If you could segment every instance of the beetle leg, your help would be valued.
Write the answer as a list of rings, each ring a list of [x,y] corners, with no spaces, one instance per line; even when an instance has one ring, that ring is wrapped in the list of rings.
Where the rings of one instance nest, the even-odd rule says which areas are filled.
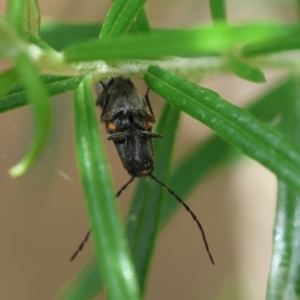
[[[155,119],[155,117],[151,106],[148,94],[150,90],[149,86],[148,88],[145,96],[146,102],[147,104],[150,112],[154,119]]]

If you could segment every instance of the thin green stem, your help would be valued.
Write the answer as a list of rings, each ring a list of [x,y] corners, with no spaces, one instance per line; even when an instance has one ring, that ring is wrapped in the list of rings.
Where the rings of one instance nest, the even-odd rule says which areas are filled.
[[[32,112],[35,122],[35,133],[29,149],[21,161],[10,170],[10,174],[15,177],[23,175],[35,162],[41,153],[47,140],[50,131],[52,118],[50,102],[37,70],[26,54],[21,54],[16,59],[16,69],[21,81],[24,85],[31,107]]]
[[[226,0],[209,0],[210,9],[211,15],[212,18],[214,23],[220,22],[221,21],[225,21],[225,23],[227,19],[226,14]]]
[[[278,185],[278,189],[276,215],[274,230],[273,245],[273,252],[268,283],[267,300],[296,300],[300,298],[300,290],[299,286],[300,280],[300,226],[299,222],[300,216],[300,193],[291,189],[283,182],[279,180]],[[285,99],[279,128],[284,135],[292,142],[300,146],[300,131],[299,127],[300,113],[300,99],[299,78],[295,76],[289,79],[286,86],[285,93]]]
[[[129,251],[120,219],[118,213],[110,172],[105,155],[105,152],[99,136],[98,122],[95,114],[94,99],[91,88],[91,83],[90,78],[85,77],[76,89],[74,100],[75,122],[75,129],[77,156],[78,165],[83,186],[91,225],[94,238],[97,262],[107,288],[110,299],[117,300],[121,299],[132,300],[140,299],[137,281],[133,265],[129,257]]]

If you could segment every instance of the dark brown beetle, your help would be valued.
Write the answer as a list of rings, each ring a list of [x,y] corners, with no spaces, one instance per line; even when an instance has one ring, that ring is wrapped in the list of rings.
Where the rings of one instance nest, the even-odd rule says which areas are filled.
[[[102,108],[101,121],[105,123],[107,132],[109,133],[108,140],[113,140],[124,167],[132,177],[138,177],[147,176],[152,173],[154,166],[154,155],[152,142],[152,138],[162,138],[162,135],[152,131],[151,123],[155,122],[154,116],[147,94],[144,99],[137,93],[131,81],[122,77],[117,77],[110,80],[106,88],[102,82],[103,90],[95,103]],[[146,111],[146,105],[149,109],[151,114]]]
[[[214,265],[214,261],[210,251],[202,225],[186,203],[173,191],[160,181],[152,174],[154,167],[154,155],[152,141],[153,138],[163,138],[161,134],[152,131],[151,123],[155,122],[153,111],[148,96],[149,88],[144,99],[137,93],[131,81],[122,77],[111,78],[106,87],[101,81],[102,88],[95,103],[102,108],[102,113],[100,118],[101,122],[105,123],[108,134],[108,139],[114,142],[120,158],[124,167],[131,176],[131,179],[117,192],[116,197],[119,197],[122,191],[137,177],[141,177],[148,176],[158,183],[177,199],[191,215],[201,232],[205,247],[211,261]],[[74,260],[77,255],[82,249],[84,245],[87,241],[91,232],[89,231],[77,250],[72,256],[70,260]],[[147,105],[150,112],[150,115],[146,110]]]

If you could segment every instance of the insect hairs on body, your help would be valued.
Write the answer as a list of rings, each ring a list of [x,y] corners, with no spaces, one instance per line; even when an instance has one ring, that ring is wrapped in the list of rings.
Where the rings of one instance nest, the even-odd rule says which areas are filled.
[[[154,155],[152,139],[157,138],[162,139],[162,135],[152,131],[151,123],[155,123],[155,119],[151,105],[148,96],[149,88],[144,98],[137,93],[130,79],[121,77],[111,78],[107,85],[100,81],[102,89],[96,101],[96,105],[100,106],[102,110],[100,121],[105,123],[108,139],[113,141],[123,165],[131,177],[129,181],[120,189],[116,195],[117,198],[136,177],[143,177],[148,176],[158,183],[179,201],[190,214],[200,229],[206,250],[213,265],[214,261],[210,251],[202,225],[186,203],[174,192],[152,174],[154,167]],[[91,231],[89,231],[77,250],[70,259],[72,261],[82,249],[84,245],[87,241]],[[149,113],[145,110],[148,106]]]

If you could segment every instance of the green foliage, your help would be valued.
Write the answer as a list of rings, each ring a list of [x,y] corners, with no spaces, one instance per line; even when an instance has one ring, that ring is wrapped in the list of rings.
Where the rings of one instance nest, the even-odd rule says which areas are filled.
[[[108,293],[111,299],[139,299],[138,288],[132,263],[129,259],[128,250],[121,224],[118,216],[116,202],[111,200],[114,198],[113,186],[109,175],[110,171],[106,159],[104,149],[100,141],[96,115],[95,115],[93,94],[91,88],[91,82],[89,77],[85,77],[75,90],[74,105],[76,141],[78,167],[80,172],[83,187],[87,201],[87,206],[93,231],[98,264],[99,268],[104,276],[108,290]]]
[[[31,145],[23,159],[15,166],[10,170],[10,174],[15,177],[23,175],[34,163],[36,159],[39,155],[43,148],[43,147],[47,140],[51,125],[51,108],[45,88],[41,80],[35,67],[24,52],[16,57],[15,63],[16,65],[16,71],[24,85],[26,93],[31,105],[31,108],[35,123],[35,133]],[[12,81],[15,78],[11,78]]]
[[[168,55],[188,57],[195,57],[203,55],[209,55],[226,54],[236,45],[241,43],[263,41],[285,37],[291,29],[294,33],[299,33],[300,29],[296,26],[287,26],[275,24],[258,24],[234,26],[230,27],[226,24],[221,22],[217,24],[213,27],[203,26],[197,29],[181,30],[163,30],[137,35],[131,35],[109,39],[103,39],[81,43],[68,47],[64,51],[64,59],[69,62],[90,61],[100,59],[110,60],[123,59],[158,59]]]
[[[277,206],[277,212],[274,230],[274,239],[277,242],[273,244],[273,254],[271,264],[271,268],[269,276],[267,300],[279,300],[299,299],[300,295],[299,285],[300,281],[299,273],[300,265],[299,257],[300,245],[298,239],[300,232],[299,220],[300,216],[300,199],[299,194],[292,189],[280,179],[278,183]],[[300,147],[300,130],[298,124],[300,116],[300,105],[299,98],[300,94],[299,83],[299,77],[294,76],[287,82],[285,95],[287,103],[282,109],[282,117],[279,125],[279,129],[285,136],[289,140]]]
[[[146,1],[147,0],[138,0],[134,1],[126,0],[120,0],[118,1],[114,1],[108,14],[103,25],[102,29],[100,33],[100,39],[104,39],[109,38],[121,36],[126,33],[126,32],[134,21],[137,16],[139,12],[142,8]]]
[[[74,110],[77,159],[95,244],[96,256],[62,294],[61,299],[92,299],[102,288],[106,288],[109,299],[141,299],[145,293],[150,264],[159,230],[166,225],[180,206],[155,183],[146,179],[140,180],[133,198],[126,226],[127,239],[116,209],[116,200],[108,166],[99,135],[92,94],[91,84],[97,80],[117,76],[143,76],[148,86],[167,101],[157,127],[158,132],[168,132],[164,139],[155,143],[156,161],[155,176],[172,187],[176,187],[176,192],[186,199],[199,184],[213,171],[237,158],[236,149],[259,162],[272,171],[279,179],[277,212],[274,233],[273,255],[267,293],[267,300],[295,300],[300,298],[299,281],[300,276],[299,259],[299,208],[300,176],[299,130],[299,66],[297,52],[300,47],[300,25],[263,22],[231,25],[226,19],[226,0],[209,1],[213,22],[212,26],[203,25],[192,28],[166,29],[157,30],[150,27],[144,7],[146,1],[115,0],[103,24],[72,24],[51,22],[41,27],[38,0],[9,0],[7,17],[0,16],[0,58],[13,60],[14,65],[0,75],[0,113],[30,104],[35,126],[32,142],[23,159],[9,172],[13,176],[20,176],[33,166],[41,154],[51,129],[51,107],[48,97],[74,90]],[[217,93],[192,83],[196,72],[205,78],[213,74],[233,73],[242,78],[257,83],[264,83],[264,72],[267,67],[284,68],[289,75],[288,79],[274,86],[263,96],[254,100],[252,105],[247,109],[236,107],[220,97]],[[171,173],[172,154],[181,110],[211,128],[216,134],[194,148]],[[274,129],[271,124],[278,116],[281,120],[279,128]]]
[[[209,0],[210,10],[213,21],[214,22],[222,21],[226,21],[226,1],[224,0]]]
[[[261,70],[257,68],[251,66],[244,62],[238,57],[233,54],[229,56],[229,63],[232,70],[236,75],[244,79],[254,82],[258,83],[265,82],[265,77]]]
[[[225,140],[235,147],[239,149],[249,156],[260,162],[274,172],[280,178],[292,187],[300,191],[300,154],[297,148],[286,140],[270,127],[261,122],[245,111],[235,106],[224,100],[216,93],[212,91],[198,86],[189,82],[184,79],[158,67],[150,66],[145,76],[145,81],[149,87],[168,101],[193,117],[211,128]],[[268,151],[272,148],[272,152]]]
[[[24,88],[24,84],[19,83],[17,74],[14,69],[11,69],[0,75],[3,81],[1,81],[0,90],[6,90],[13,86],[8,93],[0,97],[0,112],[3,112],[27,105],[30,103],[28,97],[26,97],[26,92]],[[75,89],[79,81],[79,77],[53,76],[55,75],[41,75],[39,78],[42,82],[48,96],[52,96],[64,93]],[[18,82],[17,84],[14,83]]]
[[[133,257],[142,293],[144,294],[146,286],[146,279],[148,271],[152,252],[153,252],[155,240],[160,222],[161,208],[164,202],[166,195],[165,191],[155,182],[151,180],[144,179],[139,181],[136,191],[133,197],[127,220],[127,234]],[[169,154],[172,153],[180,116],[180,111],[169,104],[166,104],[163,111],[159,122],[157,126],[157,132],[169,132],[162,141],[158,140],[155,141],[154,148],[156,155],[155,168],[154,175],[162,181],[167,182],[169,175],[170,166],[172,161],[172,156]],[[143,200],[141,202],[141,195]]]

